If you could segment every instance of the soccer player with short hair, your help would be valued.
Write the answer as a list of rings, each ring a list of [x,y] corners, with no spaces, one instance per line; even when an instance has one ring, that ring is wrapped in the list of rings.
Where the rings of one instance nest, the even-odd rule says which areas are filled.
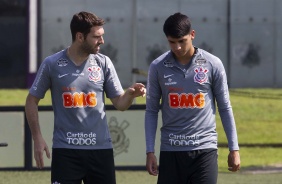
[[[38,103],[44,96],[47,90],[51,89],[52,100],[52,104],[54,112],[54,123],[51,172],[51,182],[63,184],[79,184],[83,181],[84,184],[116,184],[112,142],[107,122],[105,110],[105,103],[104,92],[118,110],[124,111],[131,105],[134,98],[140,96],[144,96],[146,92],[145,86],[140,83],[134,84],[125,91],[123,89],[120,82],[113,64],[109,57],[99,53],[100,45],[104,43],[104,20],[89,12],[81,12],[73,15],[70,25],[72,36],[72,44],[67,48],[46,58],[42,63],[39,69],[35,80],[29,91],[26,101],[26,114],[32,135],[34,144],[34,157],[38,168],[44,168],[43,157],[43,153],[46,152],[47,157],[50,158],[50,153],[47,145],[41,134],[38,117]]]
[[[147,158],[146,164],[147,170],[151,175],[158,175],[158,184],[216,184],[218,172],[217,157],[217,137],[215,117],[217,105],[221,119],[227,138],[230,152],[228,156],[228,166],[230,171],[236,171],[240,169],[240,161],[239,150],[236,127],[229,96],[226,73],[221,60],[217,57],[200,48],[195,47],[192,42],[195,37],[195,31],[191,27],[191,21],[186,15],[179,13],[175,13],[167,18],[163,26],[163,30],[167,38],[171,50],[164,53],[152,62],[149,68],[147,83],[146,108],[145,119],[146,148]],[[159,169],[154,151],[159,108],[162,113],[161,139],[159,165]]]

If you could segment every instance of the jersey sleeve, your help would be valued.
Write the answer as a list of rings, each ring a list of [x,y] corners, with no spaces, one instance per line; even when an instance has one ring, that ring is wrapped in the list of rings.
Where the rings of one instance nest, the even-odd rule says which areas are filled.
[[[122,94],[123,94],[124,91],[121,84],[114,66],[111,60],[106,55],[105,57],[106,64],[105,67],[106,67],[105,74],[105,84],[104,82],[105,87],[105,91],[107,98],[114,98]]]
[[[148,74],[147,83],[146,102],[145,123],[145,128],[146,148],[146,153],[150,152],[154,152],[155,141],[157,126],[158,118],[159,106],[161,95],[161,90],[158,81],[158,73],[156,69],[156,64],[155,66],[153,62],[150,66]]]
[[[226,72],[223,65],[221,61],[218,59],[218,61],[215,66],[214,68],[213,75],[213,93],[214,93],[217,104],[218,110],[223,126],[228,142],[228,146],[230,151],[235,150],[239,150],[238,140],[237,135],[236,126],[234,117],[230,100],[229,95]]]
[[[41,99],[43,99],[47,90],[50,88],[51,84],[50,75],[50,71],[48,63],[48,58],[43,61],[38,70],[37,73],[36,77],[29,91],[30,94]]]

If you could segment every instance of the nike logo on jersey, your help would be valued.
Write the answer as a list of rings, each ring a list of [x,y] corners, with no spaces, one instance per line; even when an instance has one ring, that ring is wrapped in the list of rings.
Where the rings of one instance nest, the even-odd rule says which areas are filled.
[[[172,74],[168,75],[164,75],[164,78],[167,78],[173,76],[175,74]]]
[[[59,73],[58,78],[61,78],[68,75],[68,73],[66,74],[64,74],[60,75]]]

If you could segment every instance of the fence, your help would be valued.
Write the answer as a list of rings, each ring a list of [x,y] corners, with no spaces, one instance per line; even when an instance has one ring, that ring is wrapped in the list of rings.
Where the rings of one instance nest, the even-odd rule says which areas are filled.
[[[196,37],[193,44],[210,52],[220,58],[226,67],[229,83],[231,88],[246,87],[282,87],[282,63],[279,55],[282,48],[282,33],[282,14],[280,10],[282,6],[282,1],[276,0],[156,0],[95,0],[74,1],[64,0],[50,0],[46,1],[40,0],[31,0],[18,3],[11,1],[0,1],[0,18],[1,22],[0,33],[6,37],[0,38],[0,47],[2,51],[0,55],[0,85],[7,88],[26,87],[33,81],[37,68],[45,57],[69,46],[71,42],[71,34],[69,28],[69,24],[73,14],[82,11],[90,11],[105,19],[105,44],[101,46],[101,52],[109,56],[113,62],[124,87],[130,86],[134,81],[146,81],[146,76],[133,74],[132,70],[137,68],[141,71],[148,71],[149,63],[163,52],[169,49],[167,41],[162,31],[163,23],[168,16],[176,12],[181,12],[188,15],[192,21],[193,28],[196,32]],[[13,54],[16,49],[17,54]]]
[[[115,110],[114,106],[106,105],[109,128],[112,135],[114,151],[115,161],[117,169],[144,170],[146,161],[145,154],[144,122],[145,105],[132,105],[127,111],[123,112]],[[24,106],[17,106],[13,107],[11,106],[3,107],[0,107],[0,127],[1,125],[0,134],[0,142],[8,143],[8,147],[4,147],[0,148],[0,170],[31,170],[35,169],[35,165],[33,155],[32,138],[24,112]],[[39,106],[39,120],[43,136],[45,139],[49,148],[52,146],[53,116],[52,106]],[[240,147],[282,147],[282,144],[240,144]],[[46,159],[45,161],[45,169],[50,169],[51,161]],[[156,145],[159,145],[160,132],[157,129]],[[218,147],[227,147],[227,144],[219,142]],[[156,146],[156,153],[159,152],[158,146]],[[160,113],[159,115],[159,121],[161,120]]]

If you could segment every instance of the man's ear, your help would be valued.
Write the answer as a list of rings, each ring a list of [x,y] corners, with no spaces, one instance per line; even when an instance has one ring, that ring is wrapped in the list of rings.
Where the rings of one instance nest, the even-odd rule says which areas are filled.
[[[190,34],[191,36],[192,41],[195,37],[195,30],[191,30]]]
[[[77,32],[76,35],[76,40],[82,42],[80,41],[84,41],[84,36],[81,32]]]

